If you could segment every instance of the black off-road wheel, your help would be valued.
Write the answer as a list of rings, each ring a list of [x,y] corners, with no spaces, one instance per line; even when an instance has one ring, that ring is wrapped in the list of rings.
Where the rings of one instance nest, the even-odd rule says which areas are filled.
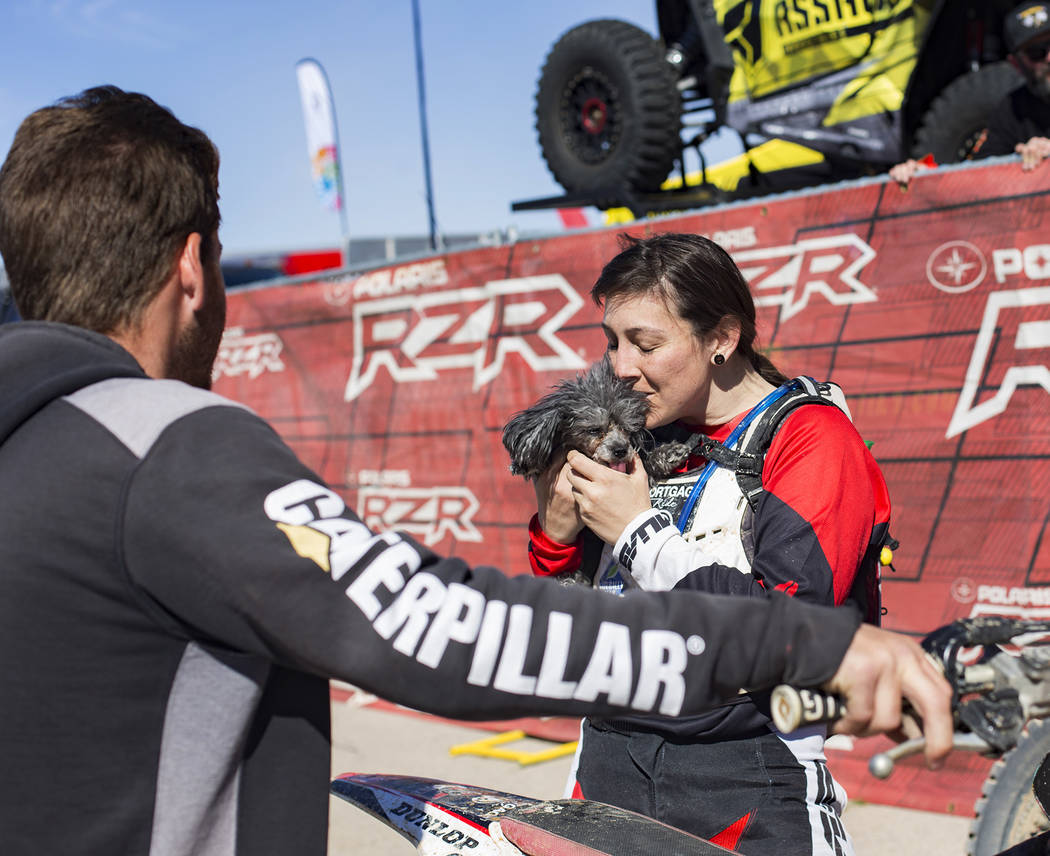
[[[536,124],[542,154],[556,180],[569,192],[587,192],[610,188],[627,188],[644,192],[657,190],[670,171],[681,149],[680,135],[682,104],[672,67],[664,59],[661,43],[636,26],[618,20],[595,20],[570,29],[553,46],[542,69],[536,99]]]
[[[920,158],[931,152],[938,164],[961,162],[970,158],[985,129],[988,116],[1005,95],[1023,81],[1020,75],[1008,62],[999,62],[986,65],[960,76],[950,83],[933,101],[923,118],[915,137],[913,156]]]
[[[971,826],[967,846],[967,856],[993,856],[1050,828],[1050,823],[1034,795],[1032,787],[1034,775],[1050,749],[1050,721],[1038,720],[1030,723],[1018,741],[1017,745],[993,765],[982,789],[982,794],[975,806],[975,818]]]

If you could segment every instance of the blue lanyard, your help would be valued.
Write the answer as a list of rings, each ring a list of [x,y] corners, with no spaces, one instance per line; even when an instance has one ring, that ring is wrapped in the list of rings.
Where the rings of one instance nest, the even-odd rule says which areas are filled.
[[[798,388],[798,382],[793,380],[779,387],[770,393],[753,408],[730,433],[723,445],[727,448],[732,448],[741,438],[755,418],[776,401],[791,390]],[[707,482],[713,474],[719,463],[711,459],[701,473],[693,487],[688,498],[677,519],[676,525],[680,532],[684,533],[690,516]]]

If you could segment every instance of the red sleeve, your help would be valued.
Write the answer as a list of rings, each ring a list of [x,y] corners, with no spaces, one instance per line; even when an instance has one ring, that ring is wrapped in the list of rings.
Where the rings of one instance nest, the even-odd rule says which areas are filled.
[[[890,506],[888,490],[878,465],[848,417],[836,407],[811,405],[801,407],[789,415],[771,443],[763,469],[763,480],[767,493],[778,499],[764,508],[762,516],[790,518],[792,510],[801,520],[790,526],[802,523],[810,530],[822,556],[812,556],[812,569],[824,564],[825,573],[830,572],[835,604],[842,604],[849,594],[858,568],[868,547],[874,527],[889,520]],[[761,551],[761,528],[767,528],[761,519],[756,521],[756,550]],[[778,587],[791,580],[774,580]]]
[[[547,576],[574,572],[581,566],[583,554],[583,543],[582,534],[572,545],[565,545],[550,539],[540,526],[537,514],[534,514],[529,524],[529,545],[528,549],[530,566],[534,575]]]

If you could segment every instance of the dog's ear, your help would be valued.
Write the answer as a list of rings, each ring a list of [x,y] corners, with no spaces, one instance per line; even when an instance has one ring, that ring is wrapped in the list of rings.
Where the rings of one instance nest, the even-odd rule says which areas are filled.
[[[561,417],[557,408],[544,405],[544,399],[531,407],[514,415],[504,428],[501,439],[511,458],[511,474],[523,475],[527,479],[534,479],[549,469],[554,455],[556,439],[559,435]]]

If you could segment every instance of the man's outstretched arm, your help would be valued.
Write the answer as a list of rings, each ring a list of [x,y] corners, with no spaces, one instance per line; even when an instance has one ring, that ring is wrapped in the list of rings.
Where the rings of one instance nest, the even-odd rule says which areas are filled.
[[[472,567],[454,557],[441,557],[404,535],[370,531],[338,495],[301,464],[270,428],[246,411],[209,399],[210,405],[185,416],[160,433],[138,466],[126,494],[122,553],[130,578],[160,608],[156,618],[184,634],[300,671],[343,679],[395,702],[447,716],[474,719],[543,714],[654,714],[670,716],[700,712],[745,689],[764,689],[785,681],[799,687],[819,686],[837,676],[856,728],[891,727],[896,723],[890,689],[899,686],[914,692],[907,639],[885,644],[893,654],[875,657],[867,630],[855,642],[859,618],[854,612],[807,605],[781,595],[759,600],[685,592],[652,593],[635,591],[620,597],[527,576],[509,577],[492,568]],[[937,710],[927,704],[936,729]]]

